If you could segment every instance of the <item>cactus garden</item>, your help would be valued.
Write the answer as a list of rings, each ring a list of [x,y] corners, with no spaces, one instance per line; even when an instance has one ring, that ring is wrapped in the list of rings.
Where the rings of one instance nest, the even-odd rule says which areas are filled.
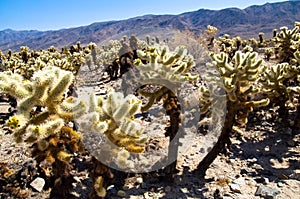
[[[217,35],[218,28],[210,25],[198,35],[183,31],[168,40],[162,40],[158,37],[139,38],[134,35],[127,35],[100,45],[93,43],[82,45],[80,41],[73,45],[59,49],[54,46],[41,50],[31,49],[27,46],[20,47],[19,51],[0,51],[0,126],[0,198],[81,198],[234,198],[299,198],[300,174],[300,23],[296,21],[293,28],[282,27],[273,31],[273,37],[267,38],[263,32],[257,32],[257,38],[243,39],[239,36]],[[182,37],[190,38],[192,42],[182,41]]]

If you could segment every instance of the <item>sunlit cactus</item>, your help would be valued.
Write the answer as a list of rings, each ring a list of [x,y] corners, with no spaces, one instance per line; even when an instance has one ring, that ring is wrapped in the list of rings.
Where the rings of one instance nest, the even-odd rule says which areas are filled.
[[[2,65],[5,70],[7,70],[18,73],[27,79],[31,78],[34,72],[42,69],[48,65],[56,66],[66,70],[71,71],[76,75],[81,66],[85,61],[87,55],[85,51],[73,52],[72,54],[65,46],[62,53],[58,52],[58,51],[54,46],[50,46],[47,50],[41,51],[31,50],[27,47],[23,46],[20,49],[20,53],[7,53],[7,58],[3,55]]]
[[[265,48],[264,53],[266,61],[269,61],[271,57],[274,53],[274,49],[272,48]]]
[[[142,88],[138,89],[138,93],[148,99],[147,101],[141,108],[141,112],[146,112],[151,108],[153,104],[162,100],[163,102],[163,107],[168,115],[170,116],[170,125],[167,127],[165,135],[169,137],[171,141],[175,143],[175,146],[179,146],[179,135],[175,141],[176,133],[178,132],[181,121],[181,109],[177,96],[182,83],[187,82],[195,82],[199,77],[198,75],[192,75],[189,71],[195,64],[193,56],[188,53],[186,47],[182,46],[178,46],[174,51],[170,51],[168,46],[156,44],[150,46],[144,50],[137,50],[137,58],[134,62],[139,75],[138,80],[141,85],[149,85],[154,84],[161,87],[155,91],[148,91]],[[176,166],[177,160],[164,169],[170,180],[172,180],[172,175],[176,173]],[[169,145],[169,158],[173,154],[177,154],[177,149],[171,149],[171,145]]]
[[[281,30],[279,34],[278,33],[274,39],[278,50],[278,55],[277,55],[280,60],[280,62],[290,62],[293,57],[293,55],[300,46],[300,37],[299,28],[300,27],[296,26],[297,23],[295,23],[295,26],[294,28],[290,30],[286,27],[281,27],[280,30]]]
[[[86,107],[85,103],[72,97],[65,97],[65,94],[68,90],[69,86],[73,83],[74,77],[72,73],[61,69],[57,67],[48,66],[35,72],[29,81],[25,79],[22,75],[8,71],[0,73],[0,90],[14,97],[18,100],[17,113],[9,118],[6,123],[9,128],[13,130],[15,139],[17,143],[23,141],[32,144],[32,154],[39,163],[45,160],[52,165],[54,176],[57,180],[51,193],[56,193],[63,197],[71,187],[70,174],[60,176],[63,173],[68,173],[70,167],[69,163],[71,162],[73,153],[83,150],[82,140],[81,134],[64,125],[85,113]],[[63,192],[58,191],[62,186],[65,187]]]
[[[104,147],[109,148],[108,153],[115,153],[111,155],[109,161],[115,160],[115,164],[121,169],[133,169],[134,167],[133,161],[129,159],[130,153],[141,153],[145,151],[145,145],[148,140],[148,136],[142,132],[142,126],[134,120],[136,113],[140,112],[141,105],[141,101],[133,95],[129,95],[125,97],[122,93],[115,92],[113,90],[109,91],[106,100],[102,96],[97,97],[93,94],[90,95],[89,108],[86,114],[77,121],[80,125],[80,130],[95,136],[102,136],[106,137]],[[94,167],[91,175],[94,183],[94,188],[92,189],[91,196],[96,197],[103,197],[105,194],[105,190],[103,187],[104,176],[107,180],[107,175],[110,171],[107,166],[103,165],[100,160],[103,151],[102,149],[100,155],[95,151],[90,152],[96,157],[93,159]],[[89,145],[89,140],[84,142]]]
[[[139,50],[137,51],[138,57],[135,61],[135,65],[141,72],[141,83],[148,84],[146,83],[151,83],[156,80],[162,83],[169,83],[174,84],[186,81],[194,81],[199,77],[196,75],[192,75],[188,72],[195,64],[192,56],[187,54],[187,50],[184,46],[180,46],[176,48],[173,52],[170,52],[167,46],[154,46],[149,48],[145,51]],[[147,60],[147,63],[144,64],[141,60]]]
[[[90,104],[88,114],[84,115],[84,118],[80,124],[82,130],[96,134],[101,133],[106,135],[110,142],[117,146],[125,149],[131,152],[143,152],[144,148],[143,144],[147,141],[147,136],[142,134],[142,129],[140,125],[134,121],[134,114],[140,110],[141,100],[139,100],[133,95],[129,95],[125,97],[120,93],[110,92],[105,100],[101,97],[97,98],[93,95],[90,96]]]
[[[268,95],[268,97],[275,106],[280,106],[278,111],[280,119],[281,118],[283,125],[288,125],[287,121],[288,117],[288,111],[287,104],[288,100],[292,100],[293,102],[290,91],[295,91],[291,86],[297,82],[297,77],[300,73],[299,65],[291,65],[287,63],[283,63],[281,64],[273,65],[269,67],[265,67],[262,73],[261,81],[263,85],[263,89],[264,93]],[[297,57],[299,53],[295,53],[295,57],[299,62],[299,57]]]
[[[257,59],[257,53],[242,53],[238,51],[233,58],[231,62],[229,62],[228,57],[225,53],[211,55],[213,62],[206,65],[215,69],[219,73],[217,74],[212,73],[211,75],[204,77],[208,82],[213,82],[217,85],[223,87],[225,91],[227,100],[224,126],[222,128],[221,134],[217,142],[213,148],[201,162],[198,166],[197,172],[201,175],[204,175],[209,166],[217,156],[221,152],[225,150],[227,146],[231,145],[230,136],[233,131],[234,125],[243,125],[247,124],[248,119],[248,114],[252,111],[254,107],[258,107],[265,106],[269,103],[269,99],[252,100],[253,96],[261,90],[256,85],[259,74],[262,61]],[[202,104],[208,106],[212,103],[209,100],[201,101]],[[205,94],[206,89],[202,89],[202,91],[208,100],[210,93],[206,92]],[[205,107],[203,111],[208,110]]]

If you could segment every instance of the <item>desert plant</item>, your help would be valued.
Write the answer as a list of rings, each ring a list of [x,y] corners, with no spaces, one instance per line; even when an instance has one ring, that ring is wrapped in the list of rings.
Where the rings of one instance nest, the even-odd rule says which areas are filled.
[[[255,85],[259,74],[262,61],[257,59],[257,53],[242,53],[238,51],[233,58],[231,62],[228,61],[228,56],[224,53],[211,55],[213,62],[206,65],[209,67],[215,68],[218,72],[220,76],[214,75],[205,77],[208,81],[213,82],[218,85],[224,85],[227,100],[226,105],[225,122],[217,142],[212,149],[199,164],[196,172],[202,176],[204,176],[206,171],[210,165],[218,155],[220,152],[224,152],[226,150],[226,146],[229,147],[231,143],[230,136],[232,134],[234,125],[237,123],[244,126],[247,122],[248,113],[252,111],[254,107],[266,106],[269,102],[269,99],[264,99],[254,100],[252,96],[259,92],[259,88]],[[210,103],[208,99],[206,102]]]
[[[85,132],[86,140],[85,142],[86,146],[92,146],[95,138],[101,136],[105,136],[104,146],[100,149],[87,147],[93,156],[93,169],[91,173],[91,177],[94,185],[90,194],[91,199],[92,198],[104,197],[106,192],[104,187],[108,184],[107,180],[114,176],[113,172],[106,166],[102,163],[103,161],[107,164],[112,164],[111,160],[121,169],[134,169],[134,164],[130,158],[130,153],[142,153],[145,149],[145,144],[148,140],[148,136],[142,133],[142,129],[140,124],[134,121],[134,115],[140,110],[141,100],[137,99],[134,95],[129,95],[125,97],[122,93],[118,93],[110,90],[106,100],[102,97],[97,97],[93,94],[90,95],[90,99],[88,112],[80,119],[78,121],[80,125],[80,130]],[[107,159],[102,159],[104,153],[110,158]],[[87,137],[91,137],[92,139],[87,139]]]
[[[19,101],[16,115],[12,116],[7,120],[6,125],[14,131],[14,136],[17,143],[24,141],[32,144],[33,149],[32,154],[41,164],[44,160],[52,164],[52,166],[55,182],[53,193],[57,192],[64,186],[63,190],[66,191],[71,188],[72,178],[69,173],[70,167],[70,163],[72,155],[70,153],[76,152],[80,149],[82,149],[81,136],[78,132],[74,131],[69,127],[64,124],[74,120],[74,118],[83,114],[85,110],[85,104],[75,99],[71,96],[66,98],[63,96],[73,81],[74,78],[71,72],[64,71],[56,67],[46,67],[34,73],[30,81],[24,79],[22,75],[8,71],[0,73],[0,87],[1,91],[14,97]],[[34,111],[38,106],[44,107],[38,112]],[[65,196],[66,192],[63,192],[61,196]]]
[[[293,54],[297,51],[298,48],[300,48],[300,37],[299,28],[300,27],[296,26],[297,22],[295,22],[295,26],[294,28],[290,30],[286,27],[281,27],[280,30],[281,30],[279,34],[277,34],[275,38],[274,38],[276,46],[277,51],[277,55],[281,63],[284,62],[290,63],[291,59],[293,58]]]
[[[146,112],[151,108],[153,104],[162,100],[163,102],[163,106],[170,118],[170,124],[166,131],[165,136],[168,136],[175,146],[175,149],[169,145],[169,157],[177,156],[177,148],[179,145],[179,136],[176,137],[176,133],[178,132],[181,121],[180,114],[181,116],[181,108],[178,99],[178,92],[180,92],[180,84],[186,81],[194,81],[198,79],[197,75],[194,76],[187,72],[195,65],[195,63],[192,56],[188,54],[186,48],[182,46],[177,47],[172,53],[167,46],[161,45],[153,45],[144,50],[138,50],[137,53],[138,59],[135,60],[136,67],[139,71],[138,82],[143,85],[151,84],[160,85],[160,88],[153,91],[148,91],[142,88],[138,89],[138,93],[148,99],[147,103],[141,107],[142,112]],[[176,161],[164,169],[171,181],[172,175],[176,173]],[[140,60],[146,60],[145,64]]]
[[[297,76],[299,73],[299,67],[285,63],[280,63],[282,64],[273,65],[269,67],[264,67],[263,71],[261,75],[261,82],[263,86],[262,88],[264,93],[268,95],[268,97],[273,105],[274,106],[279,106],[278,113],[281,119],[284,126],[288,125],[288,110],[287,103],[291,98],[289,90],[289,87],[294,84],[297,80]]]
[[[262,33],[261,31],[258,35],[259,37],[259,41],[260,45],[262,45],[264,41],[263,37],[264,35],[263,31]]]
[[[269,61],[274,52],[273,53],[273,48],[265,48],[264,53],[266,61]]]

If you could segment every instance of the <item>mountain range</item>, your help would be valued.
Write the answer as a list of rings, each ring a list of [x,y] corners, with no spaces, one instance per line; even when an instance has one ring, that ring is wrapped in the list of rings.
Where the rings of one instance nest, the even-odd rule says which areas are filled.
[[[73,28],[64,29],[52,31],[42,31],[32,30],[18,31],[7,29],[0,31],[0,50],[5,51],[9,49],[15,50],[19,50],[20,46],[28,46],[32,49],[46,49],[52,45],[58,47],[68,46],[74,44],[79,40],[83,45],[92,42],[98,44],[113,39],[118,39],[125,35],[129,36],[133,34],[137,35],[139,38],[143,38],[147,35],[167,38],[171,37],[173,32],[177,30],[190,30],[197,34],[201,33],[209,25],[217,27],[219,36],[226,33],[232,36],[239,36],[243,38],[258,37],[258,32],[264,32],[266,37],[271,37],[273,29],[278,29],[283,26],[292,27],[295,21],[300,21],[300,0],[289,1],[277,3],[267,3],[260,6],[254,5],[244,9],[232,8],[217,10],[200,9],[196,11],[183,13],[178,15],[150,15],[140,16],[124,20],[103,22],[94,23],[90,25]]]

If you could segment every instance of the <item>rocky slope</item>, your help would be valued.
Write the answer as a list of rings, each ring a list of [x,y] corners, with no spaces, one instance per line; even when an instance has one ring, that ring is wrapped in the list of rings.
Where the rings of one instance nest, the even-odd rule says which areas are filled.
[[[219,34],[227,33],[233,36],[238,35],[245,38],[253,37],[257,37],[259,32],[264,32],[266,37],[270,37],[274,28],[279,28],[282,26],[292,26],[294,22],[300,19],[300,1],[287,1],[279,3],[270,3],[260,6],[251,6],[245,9],[231,8],[220,10],[210,10],[202,9],[192,12],[185,13],[177,15],[147,15],[119,21],[99,22],[91,24],[91,25],[54,31],[20,31],[6,30],[0,31],[0,50],[5,51],[9,49],[18,50],[20,46],[28,46],[33,49],[45,49],[52,45],[58,47],[68,46],[80,40],[83,45],[91,42],[100,43],[109,39],[122,37],[124,35],[135,34],[142,39],[145,35],[157,36],[161,38],[162,35],[169,38],[172,36],[172,31],[177,30],[190,30],[196,33],[203,31],[209,25],[216,26],[219,30]]]

